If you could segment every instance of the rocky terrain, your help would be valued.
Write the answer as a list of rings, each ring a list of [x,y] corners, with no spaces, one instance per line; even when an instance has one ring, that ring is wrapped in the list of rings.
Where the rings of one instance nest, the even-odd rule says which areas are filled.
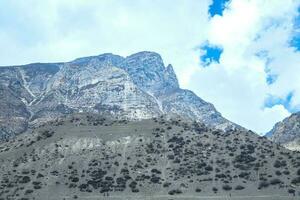
[[[243,130],[230,130],[224,131],[209,127],[201,123],[191,122],[177,117],[173,118],[163,116],[139,121],[130,121],[106,117],[94,114],[85,114],[81,113],[67,116],[26,131],[7,142],[0,144],[0,199],[56,199],[169,199],[267,199],[280,200],[300,198],[300,154],[286,149],[264,137],[260,137],[252,132]]]
[[[279,144],[294,150],[299,143],[300,114],[297,113],[279,123],[268,133],[269,139],[257,135],[227,120],[209,103],[196,96],[192,91],[181,89],[172,66],[165,66],[160,55],[153,52],[140,52],[127,57],[110,54],[81,58],[65,63],[38,63],[21,66],[0,67],[0,162],[0,200],[13,199],[27,200],[36,199],[130,199],[134,200],[143,199],[169,200],[174,199],[264,199],[271,200],[300,199],[300,152],[287,150]]]
[[[276,143],[281,144],[287,148],[291,150],[296,150],[300,151],[300,112],[293,114],[282,121],[277,123],[274,127],[270,132],[266,134],[266,136]]]
[[[187,119],[197,120],[210,126],[222,129],[230,129],[238,126],[225,119],[216,110],[212,104],[206,102],[188,90],[181,89],[173,69],[172,65],[165,66],[160,55],[153,52],[140,52],[125,58],[117,55],[110,54],[81,58],[65,63],[38,63],[19,66],[0,67],[0,139],[6,139],[26,131],[29,127],[33,127],[56,118],[73,113],[84,112],[113,115],[120,118],[134,120],[147,119],[165,114],[172,116],[180,116]]]

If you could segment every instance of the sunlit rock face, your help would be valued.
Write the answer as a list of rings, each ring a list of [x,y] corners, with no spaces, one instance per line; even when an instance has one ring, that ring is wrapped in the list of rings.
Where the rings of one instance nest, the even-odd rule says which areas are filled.
[[[271,140],[275,142],[283,145],[287,148],[291,150],[300,150],[300,112],[293,114],[282,121],[277,123],[270,132],[269,132],[265,135],[271,139]]]
[[[125,58],[117,55],[109,54],[80,58],[70,62],[62,63],[40,63],[18,66],[4,67],[0,68],[0,90],[1,96],[0,103],[1,107],[0,120],[0,134],[3,139],[25,131],[28,127],[37,125],[64,115],[80,112],[87,112],[112,115],[116,117],[137,120],[150,118],[162,115],[178,115],[184,118],[203,122],[208,125],[223,129],[237,127],[236,125],[223,118],[219,112],[217,112],[213,105],[204,101],[189,90],[180,89],[176,75],[173,69],[172,65],[165,66],[160,55],[153,52],[139,52]]]

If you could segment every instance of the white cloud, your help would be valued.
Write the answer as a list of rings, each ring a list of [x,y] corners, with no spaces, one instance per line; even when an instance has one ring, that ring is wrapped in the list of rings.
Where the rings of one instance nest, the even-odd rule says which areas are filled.
[[[144,50],[155,51],[161,54],[166,64],[172,63],[176,69],[181,83],[186,85],[194,67],[197,67],[199,58],[194,49],[205,40],[208,21],[208,7],[212,0],[195,1],[191,0],[182,1],[178,0],[153,1],[143,0],[136,1],[126,0],[92,0],[88,1],[82,0],[47,0],[43,1],[31,0],[0,1],[0,9],[5,9],[0,14],[0,46],[5,47],[6,51],[0,55],[0,65],[9,65],[36,62],[47,62],[68,61],[78,57],[93,55],[110,52],[124,56]]]
[[[216,107],[226,118],[259,132],[267,132],[275,123],[290,114],[283,106],[278,105],[271,108],[263,108],[264,102],[267,95],[285,97],[289,92],[294,91],[294,96],[291,103],[296,109],[300,105],[299,64],[300,55],[287,45],[293,28],[292,20],[296,13],[296,9],[300,1],[286,0],[231,0],[228,8],[224,11],[223,16],[208,17],[208,7],[213,0],[163,0],[141,0],[137,1],[125,0],[42,0],[13,0],[9,1],[0,1],[0,45],[4,50],[0,55],[0,65],[9,65],[36,62],[44,62],[67,61],[79,57],[110,52],[125,56],[139,51],[148,50],[155,51],[161,54],[166,64],[172,63],[182,86],[193,90],[202,98],[213,103]],[[222,46],[223,50],[219,64],[215,63],[206,68],[200,68],[199,56],[204,52],[197,48],[207,40],[211,43]],[[266,83],[266,66],[270,69],[270,73],[277,74],[278,78],[274,84],[270,85]],[[255,55],[261,51],[265,51],[272,62],[268,63],[266,58]]]
[[[0,3],[1,8],[14,10],[12,14],[8,13],[4,13],[5,17],[0,20],[0,33],[6,33],[10,38],[10,43],[19,47],[19,59],[13,59],[13,55],[0,59],[1,65],[19,64],[36,61],[53,61],[68,60],[85,55],[98,54],[105,52],[111,52],[125,56],[143,50],[151,50],[159,52],[164,56],[167,62],[171,62],[177,65],[176,60],[187,60],[185,54],[192,52],[194,47],[203,41],[204,34],[202,26],[206,26],[208,20],[207,11],[210,0],[200,1],[189,0],[185,1],[175,0],[157,1],[159,0],[150,1],[142,0],[138,1],[104,0],[100,1],[96,0],[87,1],[79,0],[61,0],[41,1],[33,0],[25,1],[13,0]],[[6,39],[0,38],[0,42],[1,46],[5,43]],[[17,23],[22,25],[17,27]],[[183,55],[177,58],[179,54]],[[32,40],[33,42],[27,43]]]
[[[243,0],[232,0],[228,8],[224,11],[223,16],[217,16],[212,19],[209,25],[208,41],[213,44],[217,44],[223,47],[223,54],[221,55],[220,64],[215,64],[207,68],[198,69],[198,73],[195,73],[190,80],[188,87],[193,89],[202,97],[214,103],[216,107],[225,117],[246,127],[254,130],[260,133],[265,133],[271,129],[274,123],[289,115],[289,112],[281,105],[274,106],[271,108],[264,108],[264,103],[267,96],[272,95],[283,98],[291,91],[300,92],[299,77],[296,72],[300,72],[297,66],[300,60],[299,53],[295,52],[288,44],[293,28],[292,22],[297,13],[297,6],[300,3],[295,1]],[[268,85],[266,82],[267,73],[265,71],[266,68],[270,69],[270,73],[278,74],[278,78],[274,84]],[[257,52],[266,51],[268,58],[272,62],[267,62],[266,58],[257,56]],[[291,100],[293,105],[299,105],[300,101],[299,95]]]

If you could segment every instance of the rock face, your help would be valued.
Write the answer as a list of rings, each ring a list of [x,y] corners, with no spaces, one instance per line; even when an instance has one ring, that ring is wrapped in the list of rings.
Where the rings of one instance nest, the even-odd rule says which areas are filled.
[[[270,141],[264,137],[260,137],[252,132],[243,130],[229,130],[225,132],[208,127],[200,123],[194,123],[177,118],[168,118],[162,117],[137,121],[119,120],[102,116],[80,113],[48,123],[15,137],[7,142],[0,143],[0,199],[110,199],[128,199],[132,200],[151,199],[167,200],[174,199],[187,199],[191,200],[204,199],[246,199],[268,199],[277,200],[299,199],[300,191],[300,158],[299,153],[290,151]]]
[[[286,147],[292,150],[300,150],[300,112],[293,114],[282,121],[277,123],[276,124],[270,132],[265,135],[270,138],[274,142],[282,144]]]
[[[0,68],[0,104],[1,108],[0,117],[0,137],[6,138],[25,131],[30,126],[34,126],[67,114],[80,112],[84,112],[113,115],[113,116],[135,120],[151,118],[162,115],[178,115],[189,119],[196,120],[221,129],[236,127],[236,125],[223,118],[219,112],[217,112],[213,105],[204,101],[189,90],[184,90],[179,87],[178,81],[171,65],[165,66],[160,55],[153,52],[141,52],[132,55],[125,58],[117,55],[110,54],[81,58],[65,63],[38,63],[21,66],[3,67]]]

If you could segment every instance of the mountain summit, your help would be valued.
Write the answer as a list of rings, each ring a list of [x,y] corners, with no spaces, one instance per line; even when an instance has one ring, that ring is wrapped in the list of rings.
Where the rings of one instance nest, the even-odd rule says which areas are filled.
[[[290,151],[268,140],[242,128],[225,119],[216,110],[212,104],[206,102],[190,91],[180,88],[172,66],[165,66],[160,55],[152,52],[141,52],[125,58],[111,54],[82,58],[67,63],[33,64],[22,66],[0,68],[1,114],[2,138],[17,136],[9,140],[0,142],[0,199],[132,199],[155,199],[159,200],[174,199],[250,199],[297,199],[300,194],[300,153]]]
[[[277,123],[276,124],[271,131],[266,134],[266,136],[270,138],[273,142],[281,144],[287,148],[291,150],[300,150],[300,112],[297,112],[286,118],[282,121]]]
[[[111,115],[115,117],[135,120],[146,119],[163,115],[168,115],[172,116],[177,115],[187,119],[195,120],[216,128],[223,129],[235,127],[236,125],[225,119],[216,110],[212,104],[206,102],[197,96],[191,91],[180,88],[175,74],[172,65],[165,66],[160,55],[154,52],[149,52],[145,51],[134,54],[125,58],[120,56],[109,53],[95,56],[80,58],[64,63],[37,63],[20,66],[0,67],[0,93],[1,97],[0,102],[1,109],[0,116],[0,135],[2,139],[10,137],[23,132],[30,126],[35,126],[67,114],[82,112],[105,114]]]

